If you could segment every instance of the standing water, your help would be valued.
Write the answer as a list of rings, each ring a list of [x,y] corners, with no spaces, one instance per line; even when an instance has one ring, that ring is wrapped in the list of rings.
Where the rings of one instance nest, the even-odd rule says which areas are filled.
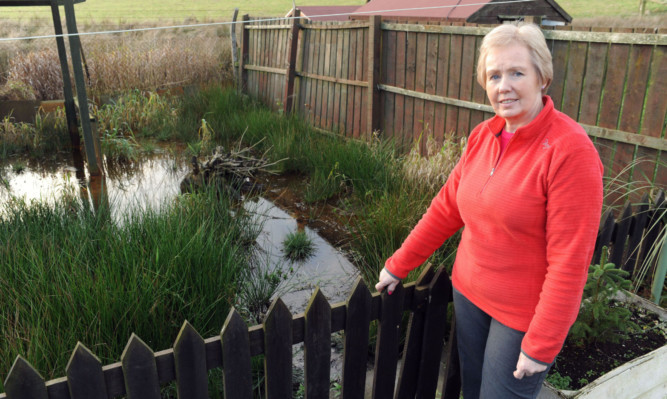
[[[156,210],[180,194],[180,183],[189,171],[188,165],[166,152],[161,152],[115,169],[108,168],[107,175],[98,177],[83,175],[74,168],[68,165],[66,160],[55,161],[48,164],[37,163],[29,159],[15,159],[0,165],[0,218],[2,217],[3,205],[12,200],[37,201],[51,204],[66,195],[78,196],[83,202],[97,209],[102,202],[109,206],[112,219],[120,223],[126,215],[150,208]],[[345,301],[359,272],[342,253],[331,245],[314,231],[265,198],[259,197],[245,202],[246,209],[256,214],[258,223],[263,226],[257,241],[258,250],[268,261],[269,267],[281,270],[286,277],[275,294],[280,296],[293,314],[304,311],[308,300],[318,285],[330,303]],[[314,245],[313,255],[303,261],[293,262],[286,259],[282,247],[287,235],[302,230]]]

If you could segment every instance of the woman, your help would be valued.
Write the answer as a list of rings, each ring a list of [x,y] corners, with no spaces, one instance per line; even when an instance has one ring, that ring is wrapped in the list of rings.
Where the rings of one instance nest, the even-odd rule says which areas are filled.
[[[375,288],[379,291],[387,289],[389,294],[408,272],[421,264],[449,237],[463,227],[452,278],[464,398],[535,398],[547,373],[577,315],[598,228],[602,202],[602,167],[598,154],[584,130],[573,120],[555,109],[552,100],[545,93],[553,77],[551,55],[539,27],[531,24],[498,26],[486,35],[481,46],[477,70],[477,80],[485,89],[496,115],[477,126],[471,133],[464,154],[430,207],[399,249],[386,262]]]

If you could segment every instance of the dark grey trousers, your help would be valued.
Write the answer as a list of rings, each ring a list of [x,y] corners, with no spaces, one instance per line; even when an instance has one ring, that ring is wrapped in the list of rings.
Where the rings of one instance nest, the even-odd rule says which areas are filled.
[[[497,399],[536,398],[540,391],[543,382],[549,370],[550,366],[544,372],[518,380],[513,375],[520,353],[522,340],[525,333],[505,326],[497,321],[481,310],[456,290],[454,290],[454,302],[456,322],[457,341],[460,359],[463,395],[464,399]]]

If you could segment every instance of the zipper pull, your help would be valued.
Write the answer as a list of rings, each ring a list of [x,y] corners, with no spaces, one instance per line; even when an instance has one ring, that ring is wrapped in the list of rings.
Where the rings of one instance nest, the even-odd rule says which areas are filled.
[[[495,166],[494,168],[492,168],[490,175],[491,176],[493,176],[495,170]]]

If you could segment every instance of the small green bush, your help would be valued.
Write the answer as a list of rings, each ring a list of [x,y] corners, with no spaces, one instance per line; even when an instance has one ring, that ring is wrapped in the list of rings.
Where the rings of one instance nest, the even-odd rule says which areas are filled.
[[[640,328],[630,320],[631,312],[623,307],[613,306],[612,301],[617,292],[622,289],[629,289],[630,281],[626,279],[628,273],[615,267],[614,263],[607,263],[607,250],[605,246],[600,264],[590,266],[582,303],[577,319],[571,329],[569,334],[574,343],[579,346],[584,346],[594,343],[612,342],[616,343],[627,337],[627,333]]]

